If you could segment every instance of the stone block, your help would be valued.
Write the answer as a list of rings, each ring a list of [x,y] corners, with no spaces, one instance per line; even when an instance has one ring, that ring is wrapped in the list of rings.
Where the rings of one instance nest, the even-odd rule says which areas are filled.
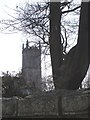
[[[18,116],[28,116],[26,117],[37,115],[58,115],[58,98],[57,98],[54,96],[47,96],[41,95],[43,96],[31,96],[31,97],[20,100],[19,99],[18,108]]]
[[[90,100],[89,102],[90,98],[90,91],[88,91],[84,92],[86,91],[82,92],[82,94],[75,94],[77,95],[73,94],[71,95],[64,97],[66,96],[62,97],[62,114],[65,115],[76,115],[83,114],[81,115],[86,114],[87,114],[87,118],[89,114]]]
[[[15,98],[3,98],[2,101],[2,116],[5,117],[12,117],[17,116],[17,99]]]

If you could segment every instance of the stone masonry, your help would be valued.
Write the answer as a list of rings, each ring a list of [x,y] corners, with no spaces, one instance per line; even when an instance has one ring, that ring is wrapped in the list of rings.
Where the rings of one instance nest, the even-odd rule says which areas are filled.
[[[60,90],[58,91],[54,91],[46,93],[39,92],[32,95],[30,95],[25,98],[17,98],[13,97],[8,99],[9,98],[3,98],[2,111],[3,109],[3,118],[22,118],[42,117],[44,118],[49,117],[69,118],[89,118],[90,112],[90,90],[84,90],[74,91]]]
[[[35,88],[40,90],[41,88],[41,48],[39,43],[39,47],[34,46],[30,47],[28,41],[27,39],[27,41],[25,49],[23,44],[22,59],[22,73],[23,77],[26,82],[26,85],[30,88]]]

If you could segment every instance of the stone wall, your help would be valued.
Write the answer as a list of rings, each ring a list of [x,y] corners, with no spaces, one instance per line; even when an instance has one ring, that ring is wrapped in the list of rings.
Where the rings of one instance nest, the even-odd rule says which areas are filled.
[[[78,117],[76,116],[80,117],[84,117],[88,118],[89,116],[89,114],[90,110],[89,112],[90,106],[90,91],[83,91],[80,95],[80,93],[73,94],[68,96],[62,97],[62,115],[67,116],[75,116]]]
[[[38,117],[58,117],[62,118],[73,117],[87,118],[89,117],[90,107],[90,90],[75,91],[71,91],[61,90],[59,91],[55,91],[47,93],[36,93],[30,96],[28,96],[25,98],[19,98],[15,97],[7,99],[5,98],[3,98],[3,105],[2,103],[3,109],[3,117],[13,117],[28,118],[37,116]]]

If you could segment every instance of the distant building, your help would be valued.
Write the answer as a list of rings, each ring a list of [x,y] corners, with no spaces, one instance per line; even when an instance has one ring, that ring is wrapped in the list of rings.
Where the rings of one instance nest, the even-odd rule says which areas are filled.
[[[24,45],[23,43],[22,58],[22,73],[23,77],[26,82],[26,85],[30,88],[37,89],[41,90],[41,51],[40,42],[38,47],[34,46],[30,47],[28,41],[29,40],[27,40],[25,48],[24,49]]]

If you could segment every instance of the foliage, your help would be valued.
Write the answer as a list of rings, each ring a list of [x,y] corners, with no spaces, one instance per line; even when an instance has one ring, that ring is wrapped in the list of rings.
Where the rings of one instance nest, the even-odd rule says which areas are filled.
[[[51,91],[55,89],[55,86],[54,85],[52,76],[49,76],[42,78],[42,91]]]
[[[14,75],[10,75],[12,74],[8,72],[6,73],[3,72],[2,81],[2,96],[5,97],[14,97],[12,96],[24,97],[30,94],[32,94],[33,90],[35,91],[35,88],[29,87],[27,86],[29,85],[26,85],[25,81],[22,77],[22,76],[21,72],[20,72],[13,76]],[[42,79],[42,91],[50,91],[54,89],[54,84],[53,83],[52,76],[48,76],[48,77]]]
[[[2,96],[5,97],[19,96],[21,96],[20,90],[25,84],[25,82],[21,76],[21,73],[20,76],[17,77],[17,73],[16,76],[11,76],[11,74],[3,73],[2,80]],[[19,74],[19,73],[18,72],[18,74]]]

